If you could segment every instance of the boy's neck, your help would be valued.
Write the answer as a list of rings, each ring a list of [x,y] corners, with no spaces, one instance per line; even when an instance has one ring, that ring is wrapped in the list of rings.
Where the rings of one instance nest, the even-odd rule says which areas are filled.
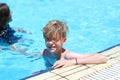
[[[63,55],[64,57],[65,50],[63,47],[59,52],[53,53],[60,59]]]

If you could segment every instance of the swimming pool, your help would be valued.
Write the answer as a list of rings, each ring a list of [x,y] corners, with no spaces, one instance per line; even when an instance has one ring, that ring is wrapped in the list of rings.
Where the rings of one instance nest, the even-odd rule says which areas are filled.
[[[17,45],[21,48],[26,49],[29,54],[22,54],[16,51],[12,51],[7,48],[9,46],[5,46],[1,45],[3,50],[0,54],[0,70],[1,76],[0,74],[0,79],[5,80],[18,80],[32,74],[32,72],[40,70],[45,68],[44,63],[43,65],[44,62],[39,54],[40,50],[44,49],[45,45],[44,44],[44,40],[42,36],[42,31],[41,31],[45,24],[50,20],[54,19],[58,19],[63,21],[67,23],[69,27],[69,32],[67,42],[64,47],[72,51],[87,54],[85,53],[89,53],[98,52],[115,45],[120,43],[120,35],[119,37],[120,31],[120,0],[68,0],[62,0],[64,1],[58,0],[20,0],[16,2],[13,2],[16,0],[1,0],[0,2],[5,2],[9,5],[12,12],[13,20],[10,24],[13,27],[19,27],[32,32],[31,36],[27,34],[22,34],[24,39],[20,42],[15,44]]]

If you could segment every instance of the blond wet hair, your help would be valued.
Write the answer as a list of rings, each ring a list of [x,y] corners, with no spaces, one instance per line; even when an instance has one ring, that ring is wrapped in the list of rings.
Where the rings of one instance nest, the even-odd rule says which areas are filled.
[[[45,39],[52,40],[58,40],[63,38],[67,38],[66,37],[68,31],[68,28],[66,24],[65,23],[58,20],[51,20],[53,21],[49,21],[43,29],[43,35]]]

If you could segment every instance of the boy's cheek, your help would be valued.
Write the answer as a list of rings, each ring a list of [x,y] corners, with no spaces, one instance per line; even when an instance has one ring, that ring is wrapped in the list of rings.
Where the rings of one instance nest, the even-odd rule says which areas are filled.
[[[50,46],[50,44],[47,43],[46,46],[48,49]]]

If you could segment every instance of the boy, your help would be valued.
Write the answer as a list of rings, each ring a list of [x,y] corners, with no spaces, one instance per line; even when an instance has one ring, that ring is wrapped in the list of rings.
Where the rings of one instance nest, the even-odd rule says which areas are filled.
[[[107,61],[107,59],[101,54],[96,53],[92,54],[82,54],[71,52],[63,48],[63,46],[65,43],[67,39],[66,36],[68,29],[67,25],[64,23],[60,21],[56,20],[53,20],[49,22],[43,29],[43,34],[45,41],[46,46],[47,48],[42,51],[41,50],[41,55],[42,55],[46,62],[47,67],[48,65],[53,67],[54,69],[58,68],[65,67],[73,65],[84,64],[91,64],[106,63]]]

